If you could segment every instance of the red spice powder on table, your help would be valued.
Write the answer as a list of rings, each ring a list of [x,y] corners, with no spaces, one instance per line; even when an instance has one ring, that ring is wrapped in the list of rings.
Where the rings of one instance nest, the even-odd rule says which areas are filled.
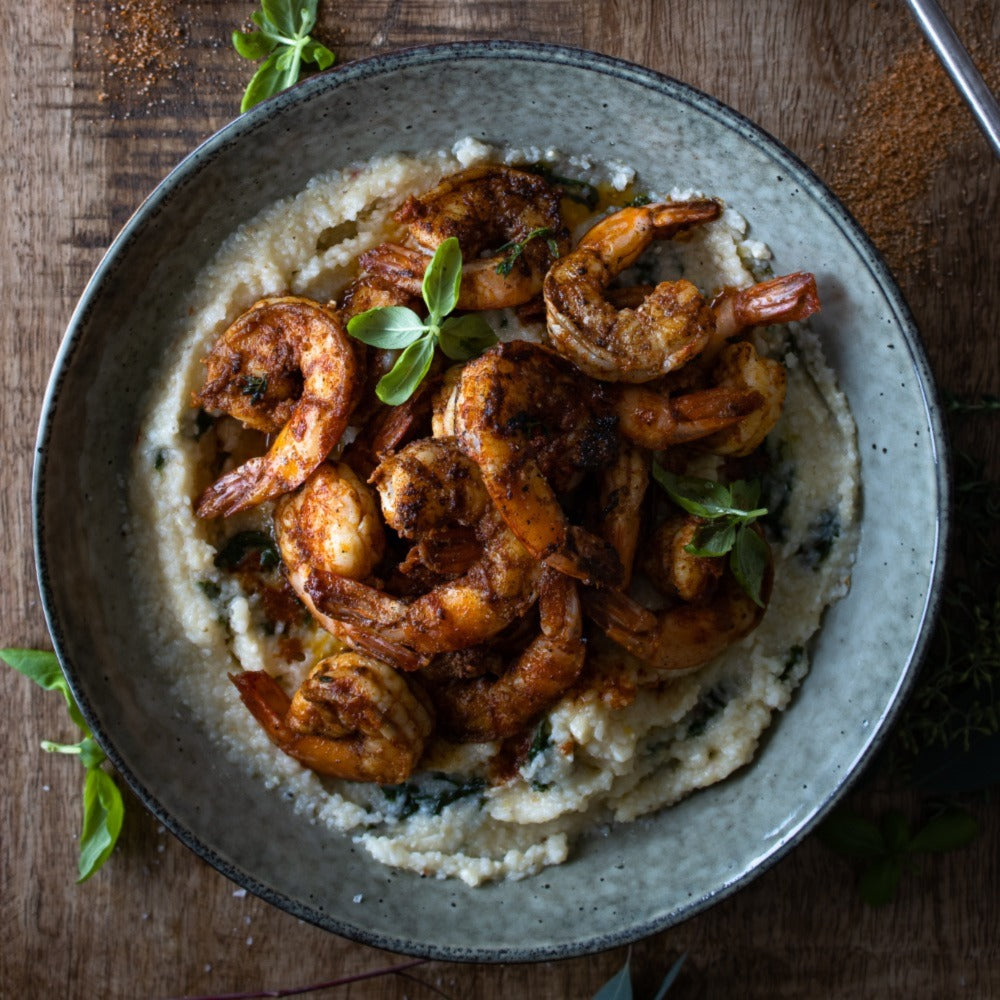
[[[850,118],[851,130],[834,148],[830,184],[878,247],[894,272],[903,273],[917,268],[920,257],[937,242],[931,219],[918,217],[919,206],[926,204],[934,180],[958,144],[976,140],[977,129],[974,120],[932,49],[923,44],[905,51],[862,92]]]

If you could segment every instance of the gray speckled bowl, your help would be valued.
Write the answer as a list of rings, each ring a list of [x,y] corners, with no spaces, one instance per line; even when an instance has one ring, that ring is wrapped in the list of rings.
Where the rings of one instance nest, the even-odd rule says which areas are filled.
[[[563,957],[621,944],[678,922],[734,891],[787,852],[825,813],[885,736],[926,641],[941,578],[947,519],[944,438],[924,354],[901,294],[867,239],[827,190],[795,157],[741,116],[681,83],[609,58],[552,46],[490,42],[436,46],[377,57],[314,78],[236,120],[190,155],[151,195],[118,237],[81,298],[55,365],[40,426],[34,493],[38,576],[53,641],[83,712],[116,767],[160,821],[227,876],[296,916],[373,945],[438,958],[496,961]],[[654,187],[691,184],[723,197],[752,220],[755,236],[778,250],[778,267],[814,271],[824,295],[824,311],[814,320],[858,423],[865,511],[851,594],[832,609],[816,642],[813,671],[750,768],[658,815],[586,840],[569,863],[524,881],[478,888],[396,872],[372,862],[346,838],[320,836],[259,783],[245,780],[215,749],[151,667],[150,632],[136,617],[121,531],[126,503],[124,484],[145,382],[163,359],[174,303],[231,228],[320,171],[392,150],[442,148],[467,135],[627,161]]]

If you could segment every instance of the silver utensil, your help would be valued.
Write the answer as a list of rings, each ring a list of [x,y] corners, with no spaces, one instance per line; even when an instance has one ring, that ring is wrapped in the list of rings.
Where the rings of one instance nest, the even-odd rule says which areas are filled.
[[[1000,157],[1000,104],[990,90],[936,0],[907,0],[917,22],[957,88],[969,106],[997,156]]]

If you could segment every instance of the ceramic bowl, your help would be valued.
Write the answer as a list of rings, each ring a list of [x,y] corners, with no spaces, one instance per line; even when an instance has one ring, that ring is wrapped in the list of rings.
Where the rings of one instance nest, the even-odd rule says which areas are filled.
[[[543,45],[488,42],[435,46],[367,59],[311,79],[232,122],[195,151],[160,184],[119,235],[82,296],[55,364],[41,422],[34,485],[37,569],[53,642],[85,716],[118,771],[162,824],[231,879],[300,918],[377,947],[444,959],[505,961],[564,957],[622,944],[674,924],[735,891],[783,856],[820,820],[885,737],[926,642],[942,573],[947,503],[943,432],[924,353],[900,291],[862,231],[808,168],[759,128],[713,99],[652,71],[591,53]],[[473,888],[391,870],[369,860],[347,837],[320,836],[257,781],[248,780],[217,750],[153,668],[151,623],[137,619],[121,528],[127,503],[124,482],[147,378],[163,363],[175,304],[230,230],[276,199],[298,191],[313,174],[390,151],[443,148],[466,135],[627,161],[652,185],[692,184],[724,198],[753,221],[755,237],[780,250],[780,260],[817,274],[825,306],[814,322],[857,421],[863,485],[863,524],[850,595],[831,609],[815,642],[813,670],[749,768],[653,817],[584,840],[569,862],[523,881]]]

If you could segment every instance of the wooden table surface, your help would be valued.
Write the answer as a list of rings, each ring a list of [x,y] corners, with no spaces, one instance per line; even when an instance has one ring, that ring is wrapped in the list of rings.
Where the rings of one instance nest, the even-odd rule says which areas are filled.
[[[541,40],[589,48],[642,63],[707,91],[756,121],[804,159],[843,197],[887,256],[921,329],[933,369],[944,389],[964,395],[1000,394],[1000,168],[919,37],[902,1],[734,0],[321,0],[319,33],[343,62],[412,44],[487,37]],[[0,218],[3,354],[0,424],[9,459],[0,504],[8,538],[7,575],[0,599],[0,646],[48,646],[32,561],[29,489],[34,437],[46,379],[72,307],[102,253],[135,206],[187,151],[234,116],[252,67],[234,54],[228,36],[253,10],[249,0],[37,0],[1,4],[0,67],[4,191]],[[74,885],[82,774],[75,762],[39,751],[40,738],[70,738],[62,705],[9,670],[0,670],[7,722],[0,731],[4,791],[0,803],[0,994],[6,997],[151,997],[289,988],[383,967],[401,960],[311,927],[241,892],[163,830],[127,792],[124,834],[109,863],[88,884]],[[982,824],[979,838],[962,852],[932,857],[885,908],[870,908],[858,899],[854,868],[811,837],[752,885],[692,920],[634,945],[631,958],[638,998],[649,997],[678,954],[689,956],[670,997],[1000,997],[1000,900],[997,851],[1000,810],[994,796],[964,802]],[[391,976],[314,994],[322,997],[588,998],[626,959],[621,950],[557,963],[500,966],[427,963],[406,977]],[[944,5],[996,87],[1000,8],[995,0],[945,0]],[[1000,436],[987,416],[964,421],[958,446],[983,457],[995,479],[1000,471]],[[854,794],[860,811],[920,807],[910,793],[869,784]]]

